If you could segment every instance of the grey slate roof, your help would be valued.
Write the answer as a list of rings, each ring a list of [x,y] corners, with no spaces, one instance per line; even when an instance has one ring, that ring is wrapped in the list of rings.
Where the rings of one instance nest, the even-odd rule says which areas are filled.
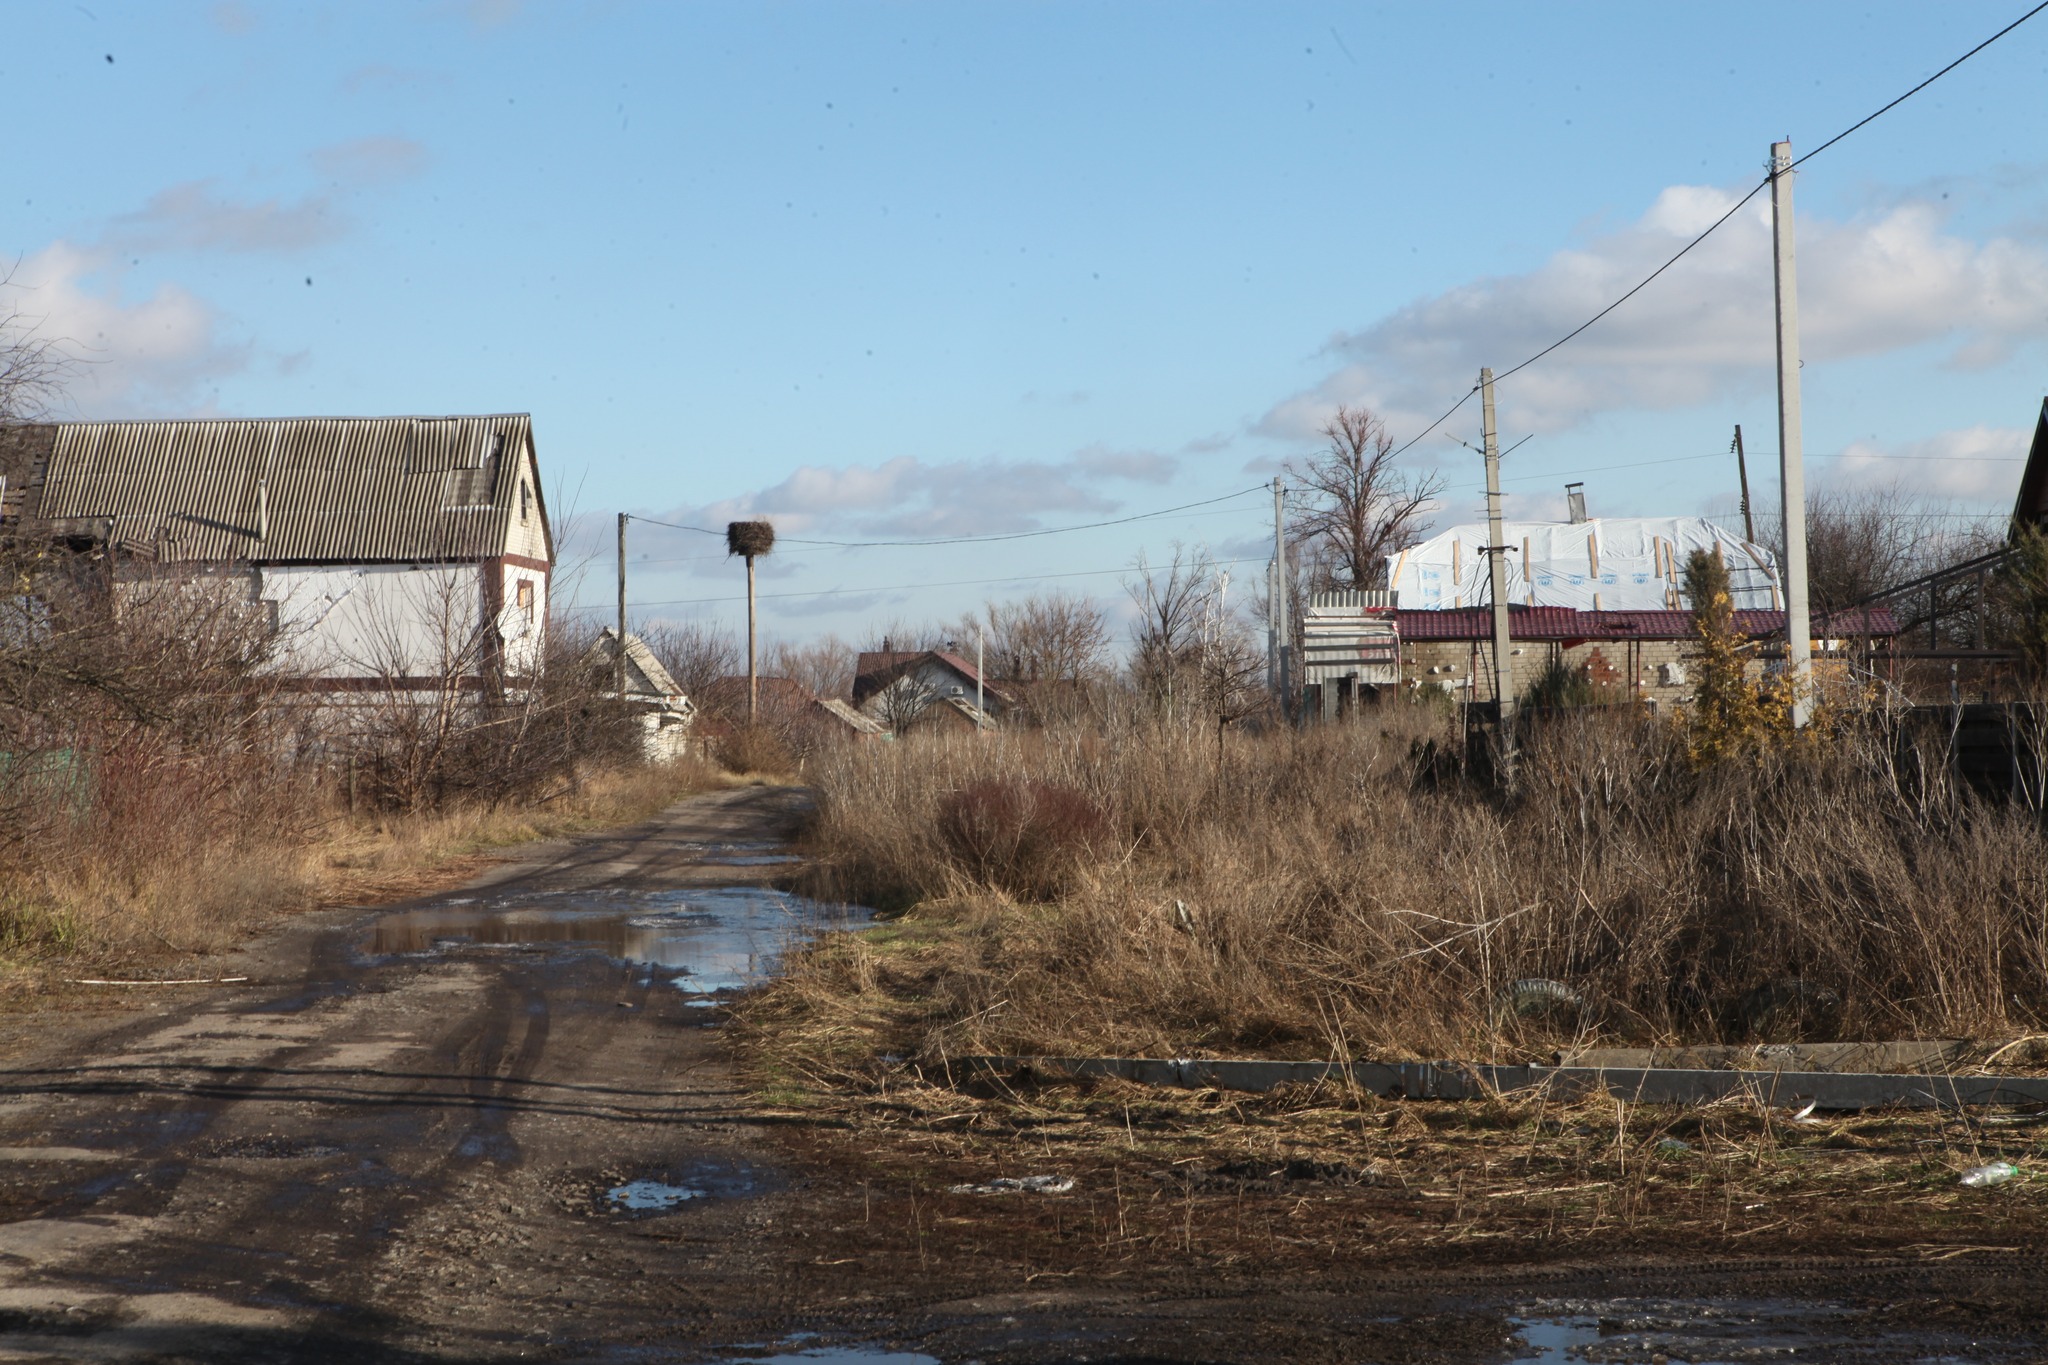
[[[318,418],[47,423],[11,428],[0,434],[6,465],[32,481],[21,513],[57,532],[111,537],[122,549],[168,561],[244,560],[262,563],[342,563],[470,560],[503,553],[512,518],[519,514],[519,485],[532,430],[528,414],[462,417]],[[546,523],[540,488],[534,486],[532,512]]]

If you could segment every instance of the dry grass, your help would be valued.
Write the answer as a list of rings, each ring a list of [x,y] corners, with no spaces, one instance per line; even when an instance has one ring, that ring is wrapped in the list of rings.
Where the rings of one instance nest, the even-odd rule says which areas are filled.
[[[1166,726],[911,740],[830,754],[814,765],[822,806],[813,838],[818,891],[904,913],[871,934],[838,937],[797,958],[788,977],[750,1006],[749,1022],[786,1062],[823,1082],[863,1084],[873,1056],[893,1052],[928,1064],[970,1053],[1502,1058],[1538,1056],[1571,1041],[1650,1043],[1792,1037],[1989,1037],[2036,1031],[2048,1004],[2048,853],[2031,812],[1977,803],[1936,777],[1903,781],[1885,735],[1849,733],[1828,747],[1691,769],[1675,734],[1620,713],[1563,719],[1536,736],[1512,796],[1465,784],[1432,712],[1395,706],[1367,725],[1227,737]],[[1006,782],[1068,792],[1103,812],[1114,835],[1062,877],[1055,899],[1022,899],[1033,879],[995,874],[957,839],[959,795]],[[1564,981],[1584,1004],[1532,1019],[1505,1007],[1523,978]],[[1807,991],[1826,1008],[1761,1010],[1758,1000]]]
[[[1317,1273],[1363,1261],[1443,1265],[1460,1256],[1497,1261],[1650,1247],[1682,1248],[1688,1258],[1813,1252],[1935,1259],[2037,1248],[2048,1205],[2048,1131],[2035,1122],[1921,1111],[1797,1119],[1746,1101],[1680,1109],[1589,1098],[1562,1105],[1532,1091],[1465,1103],[1380,1101],[1332,1087],[1294,1087],[1264,1095],[1153,1090],[1120,1083],[1016,1085],[998,1078],[959,1086],[929,1085],[913,1066],[876,1068],[865,1093],[812,1094],[810,1103],[848,1125],[831,1143],[855,1180],[935,1194],[951,1185],[1040,1172],[1074,1177],[1056,1254],[1062,1275],[1170,1260],[1174,1265]],[[1960,1171],[1999,1158],[2018,1164],[2022,1177],[1989,1190],[1960,1186]],[[971,1195],[936,1198],[937,1221],[971,1230],[988,1206]],[[1020,1236],[1040,1209],[1005,1208],[1003,1224]]]
[[[410,894],[459,874],[493,848],[644,818],[684,795],[724,779],[697,763],[595,769],[547,800],[523,805],[461,806],[414,813],[351,813],[332,790],[292,788],[253,766],[236,781],[221,781],[219,763],[158,762],[123,779],[106,778],[74,819],[54,825],[41,841],[34,864],[17,864],[0,878],[0,991],[22,998],[65,976],[99,973],[165,974],[169,963],[224,952],[279,916],[320,905]]]

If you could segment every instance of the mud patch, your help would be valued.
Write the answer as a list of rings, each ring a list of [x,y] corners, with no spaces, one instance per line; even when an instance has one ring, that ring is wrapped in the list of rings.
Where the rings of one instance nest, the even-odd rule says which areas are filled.
[[[791,1350],[767,1348],[771,1353],[751,1353],[722,1357],[719,1365],[770,1365],[774,1362],[810,1362],[814,1365],[942,1365],[936,1357],[914,1352],[901,1352],[879,1347],[855,1345],[851,1346],[822,1346]]]
[[[324,1158],[341,1154],[343,1149],[332,1144],[309,1138],[296,1138],[272,1134],[262,1134],[209,1142],[200,1147],[197,1154],[202,1158],[260,1160],[295,1160]]]
[[[1200,1171],[1154,1171],[1153,1178],[1162,1182],[1204,1189],[1262,1193],[1282,1193],[1310,1187],[1353,1188],[1377,1184],[1379,1175],[1372,1166],[1298,1158],[1237,1158]]]
[[[1711,1365],[1716,1363],[1811,1358],[1839,1361],[1938,1361],[1948,1365],[1982,1365],[2028,1358],[1964,1333],[1937,1330],[1901,1331],[1848,1306],[1772,1300],[1548,1300],[1520,1308],[1510,1319],[1518,1341],[1517,1365],[1545,1362],[1585,1362],[1596,1365],[1665,1360]]]

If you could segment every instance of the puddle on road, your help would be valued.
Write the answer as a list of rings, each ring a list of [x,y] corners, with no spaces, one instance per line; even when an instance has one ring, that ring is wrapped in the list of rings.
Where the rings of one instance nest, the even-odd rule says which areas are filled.
[[[635,1211],[649,1211],[667,1209],[689,1200],[703,1197],[707,1192],[698,1188],[674,1185],[648,1180],[636,1180],[610,1189],[607,1193],[608,1200],[621,1207]]]
[[[1513,1358],[1517,1365],[1558,1362],[1610,1365],[1657,1360],[1685,1361],[1690,1365],[1724,1365],[1778,1358],[1832,1358],[1883,1341],[1888,1351],[1908,1344],[1895,1325],[1880,1325],[1857,1311],[1825,1304],[1780,1301],[1619,1299],[1592,1301],[1547,1301],[1527,1306],[1509,1319],[1526,1347]],[[1988,1359],[1968,1337],[1936,1330],[1920,1334],[1910,1342],[1917,1359],[1947,1365],[1972,1365]]]
[[[791,946],[818,933],[864,925],[873,917],[867,908],[823,903],[764,886],[640,891],[540,893],[474,898],[463,903],[447,902],[386,916],[376,922],[370,947],[375,954],[425,953],[460,945],[595,952],[676,974],[675,986],[704,998],[753,987],[773,973],[780,956]]]

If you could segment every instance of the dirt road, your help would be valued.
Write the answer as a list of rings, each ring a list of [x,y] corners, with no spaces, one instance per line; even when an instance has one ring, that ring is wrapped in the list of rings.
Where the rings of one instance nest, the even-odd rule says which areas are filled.
[[[543,849],[429,903],[309,916],[220,967],[246,984],[134,990],[115,1016],[49,1016],[18,1032],[0,1079],[0,1359],[453,1360],[889,1359],[993,1360],[1515,1360],[1750,1359],[1787,1352],[1827,1359],[2041,1360],[2045,1277],[2038,1258],[2001,1249],[1929,1265],[1905,1259],[1688,1264],[1681,1249],[1600,1264],[1401,1270],[1334,1264],[1316,1275],[1187,1262],[1161,1246],[1079,1272],[1061,1248],[1104,1237],[1101,1207],[1045,1196],[955,1196],[897,1168],[870,1170],[828,1126],[743,1089],[730,1068],[714,993],[761,971],[789,903],[765,889],[781,867],[774,847],[803,817],[801,791],[755,788],[697,798],[642,826]]]

